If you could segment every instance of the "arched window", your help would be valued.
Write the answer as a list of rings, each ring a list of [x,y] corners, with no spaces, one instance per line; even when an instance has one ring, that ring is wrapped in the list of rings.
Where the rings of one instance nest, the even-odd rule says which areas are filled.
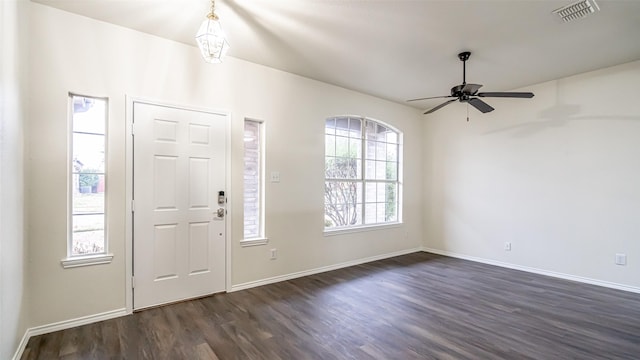
[[[388,125],[371,119],[352,116],[342,116],[326,119],[325,128],[325,229],[330,230],[400,222],[400,201],[402,134]]]

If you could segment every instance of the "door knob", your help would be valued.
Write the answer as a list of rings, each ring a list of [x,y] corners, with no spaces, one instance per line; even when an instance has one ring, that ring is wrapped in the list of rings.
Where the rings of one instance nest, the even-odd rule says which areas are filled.
[[[223,208],[218,208],[216,212],[216,218],[219,219],[223,219],[225,215],[225,209]]]

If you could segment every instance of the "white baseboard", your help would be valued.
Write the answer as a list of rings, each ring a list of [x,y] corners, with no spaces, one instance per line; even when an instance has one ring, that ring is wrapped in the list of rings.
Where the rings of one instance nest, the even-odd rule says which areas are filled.
[[[36,336],[48,333],[84,325],[128,315],[127,310],[123,308],[96,314],[90,315],[73,319],[58,322],[39,326],[27,329],[12,360],[18,360],[21,358],[29,339],[33,336]]]
[[[543,275],[578,282],[605,287],[636,293],[640,293],[640,288],[632,286],[605,281],[562,273],[536,268],[514,264],[488,259],[475,257],[448,251],[423,247],[421,247],[422,251],[450,257],[462,259],[512,269]]]
[[[279,282],[330,271],[352,266],[370,262],[408,254],[421,251],[423,250],[420,248],[414,248],[405,250],[354,260],[337,264],[322,267],[273,277],[234,285],[231,288],[231,292],[238,291]]]
[[[27,329],[12,360],[20,360],[28,342],[31,337],[88,324],[128,315],[126,308],[115,310],[49,324],[35,327]],[[245,283],[232,286],[231,291],[236,291],[292,279],[347,267],[398,256],[421,251],[421,248],[414,248],[356,260],[328,266],[279,276]]]
[[[20,360],[30,337],[28,329],[24,334],[18,347],[12,359],[13,360]]]
[[[420,251],[477,262],[507,268],[579,282],[636,293],[640,293],[640,288],[632,286],[572,275],[514,264],[466,255],[453,252],[425,247],[419,247],[350,261],[323,267],[288,274],[239,284],[231,286],[232,292],[293,279],[366,263],[408,254]],[[14,355],[12,360],[20,360],[30,337],[106,320],[128,315],[127,309],[123,308],[96,314],[39,326],[27,329]]]

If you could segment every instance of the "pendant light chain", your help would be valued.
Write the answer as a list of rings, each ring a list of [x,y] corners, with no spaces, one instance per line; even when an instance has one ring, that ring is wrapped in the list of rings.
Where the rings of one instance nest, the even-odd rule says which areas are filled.
[[[214,20],[218,20],[218,16],[215,13],[215,0],[211,0],[211,10],[209,16],[208,14],[208,18]]]

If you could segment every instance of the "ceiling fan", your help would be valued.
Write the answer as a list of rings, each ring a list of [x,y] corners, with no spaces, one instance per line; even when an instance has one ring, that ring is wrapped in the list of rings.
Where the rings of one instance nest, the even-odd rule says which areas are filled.
[[[426,111],[424,114],[430,114],[457,100],[461,102],[465,102],[471,105],[483,113],[491,112],[495,109],[489,105],[478,97],[494,97],[517,98],[531,98],[535,95],[530,92],[477,92],[484,85],[476,84],[466,84],[466,62],[469,58],[471,54],[469,51],[459,53],[458,57],[463,63],[463,83],[455,86],[451,89],[451,95],[447,96],[441,96],[421,98],[407,100],[408,102],[413,101],[442,98],[453,98]]]

